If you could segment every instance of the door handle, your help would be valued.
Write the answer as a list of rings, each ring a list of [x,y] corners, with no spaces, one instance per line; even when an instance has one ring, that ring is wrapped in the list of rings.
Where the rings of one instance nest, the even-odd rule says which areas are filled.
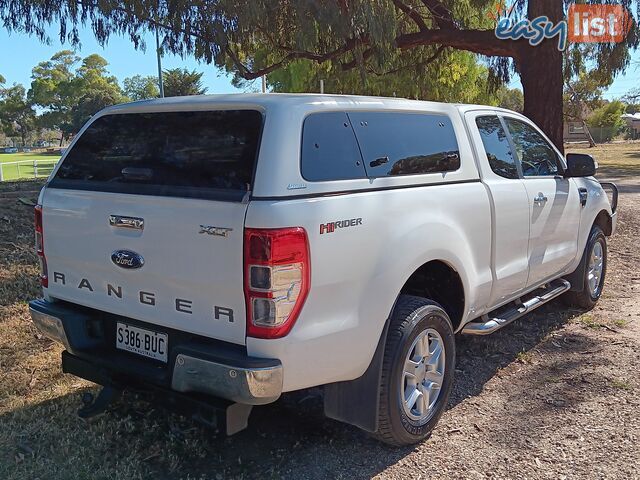
[[[133,229],[140,230],[144,230],[144,219],[137,217],[130,217],[118,215],[109,215],[109,224],[114,227],[120,227]]]
[[[372,167],[376,167],[389,162],[389,158],[388,156],[384,156],[376,159],[370,162],[370,166]]]
[[[581,187],[577,190],[579,190],[579,197],[581,206],[583,207],[586,205],[588,197],[588,190],[585,188]]]
[[[534,204],[539,205],[544,205],[548,200],[549,199],[540,192],[533,200],[534,200]]]

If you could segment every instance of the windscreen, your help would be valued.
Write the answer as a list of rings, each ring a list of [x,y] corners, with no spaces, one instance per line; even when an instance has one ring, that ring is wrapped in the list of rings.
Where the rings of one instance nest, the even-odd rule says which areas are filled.
[[[258,150],[263,120],[262,114],[254,110],[223,110],[215,111],[139,113],[106,115],[95,120],[84,132],[67,155],[49,186],[53,188],[66,188],[135,194],[213,198],[240,200],[250,188]]]

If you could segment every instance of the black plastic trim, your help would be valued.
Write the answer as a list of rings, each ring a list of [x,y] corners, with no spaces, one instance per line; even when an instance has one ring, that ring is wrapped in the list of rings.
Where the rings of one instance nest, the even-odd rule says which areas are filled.
[[[432,187],[472,183],[481,183],[481,181],[478,177],[477,179],[462,180],[433,183],[433,182],[421,184],[402,185],[368,188],[355,189],[334,191],[295,195],[281,196],[251,196],[249,200],[264,201],[274,201],[325,197],[373,192],[378,191],[395,190],[413,188]],[[384,177],[388,178],[392,177]]]
[[[116,184],[105,182],[101,182],[78,180],[66,180],[54,178],[47,184],[47,188],[101,192],[134,195],[189,198],[235,202],[241,202],[249,191],[241,190],[203,189],[200,188],[135,184]]]
[[[234,368],[247,369],[277,367],[281,366],[281,361],[274,359],[251,357],[246,354],[246,347],[153,324],[80,306],[66,302],[49,302],[41,298],[30,302],[30,308],[58,318],[62,321],[70,346],[70,353],[79,358],[92,364],[98,369],[102,369],[112,374],[119,374],[139,378],[166,388],[170,387],[175,360],[178,354],[184,354],[192,357],[214,362]],[[168,363],[144,358],[128,352],[115,349],[115,325],[117,321],[159,332],[167,333],[169,337]],[[98,323],[100,335],[91,335],[92,322]]]
[[[611,205],[612,213],[616,213],[617,212],[618,200],[619,193],[618,188],[616,184],[612,182],[600,182],[600,184],[604,190],[608,188],[611,189],[612,193],[612,203]]]

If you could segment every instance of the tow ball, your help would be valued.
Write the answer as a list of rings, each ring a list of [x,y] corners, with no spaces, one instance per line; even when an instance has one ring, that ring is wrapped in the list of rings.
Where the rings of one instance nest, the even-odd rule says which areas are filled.
[[[77,412],[79,417],[87,419],[104,413],[110,404],[115,401],[120,397],[122,392],[114,387],[109,385],[110,386],[104,386],[96,397],[92,393],[88,392],[83,393],[81,398],[83,405]]]

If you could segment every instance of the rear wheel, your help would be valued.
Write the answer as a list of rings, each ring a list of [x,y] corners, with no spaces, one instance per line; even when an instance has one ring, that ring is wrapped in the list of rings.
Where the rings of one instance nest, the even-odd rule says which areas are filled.
[[[599,226],[593,225],[587,244],[583,253],[583,261],[585,265],[584,274],[581,279],[582,283],[582,290],[578,292],[574,291],[567,292],[564,297],[565,302],[570,305],[592,310],[602,293],[606,273],[607,261],[607,247],[606,236]]]
[[[379,414],[379,426],[376,437],[386,443],[398,446],[416,443],[428,437],[445,409],[451,389],[454,374],[455,354],[455,346],[453,329],[449,317],[442,307],[435,302],[419,297],[401,295],[394,310],[386,341],[381,380]]]

